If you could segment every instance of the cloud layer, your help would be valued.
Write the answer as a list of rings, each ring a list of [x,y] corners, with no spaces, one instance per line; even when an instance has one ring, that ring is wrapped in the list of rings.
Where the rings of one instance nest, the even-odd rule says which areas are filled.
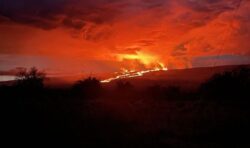
[[[137,0],[42,0],[0,0],[0,54],[4,54],[13,55],[13,54],[34,56],[39,55],[52,58],[59,61],[66,61],[69,59],[76,59],[74,63],[80,64],[90,60],[96,62],[96,69],[103,69],[103,66],[109,65],[108,69],[118,69],[125,65],[132,65],[129,63],[140,63],[140,59],[133,60],[125,59],[121,62],[116,55],[132,55],[136,56],[140,53],[151,55],[171,68],[184,68],[196,66],[206,66],[206,62],[202,64],[197,63],[201,57],[211,58],[211,61],[218,61],[213,58],[217,55],[233,55],[224,57],[220,63],[235,63],[234,62],[241,63],[238,57],[236,62],[232,56],[244,56],[244,63],[246,63],[246,58],[250,56],[250,45],[248,42],[250,38],[250,1],[246,0]]]

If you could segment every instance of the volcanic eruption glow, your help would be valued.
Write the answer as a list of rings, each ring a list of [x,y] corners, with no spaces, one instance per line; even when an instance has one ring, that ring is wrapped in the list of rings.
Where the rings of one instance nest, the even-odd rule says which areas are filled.
[[[146,66],[151,64],[158,60],[158,56],[157,58],[156,56],[151,54],[138,51],[133,54],[117,54],[116,56],[118,60],[118,61],[129,60],[137,60],[141,62],[142,64],[146,65]],[[159,64],[158,62],[157,64]]]
[[[108,83],[115,80],[121,79],[132,78],[136,77],[140,77],[147,73],[161,71],[166,71],[169,69],[163,65],[165,64],[159,63],[159,66],[152,69],[143,70],[139,71],[133,70],[122,69],[122,72],[118,73],[117,74],[115,77],[112,77],[101,81],[101,83]]]
[[[122,79],[138,77],[140,77],[147,73],[159,71],[167,71],[168,69],[163,63],[159,62],[154,62],[158,59],[155,56],[139,52],[136,52],[136,54],[120,54],[117,56],[119,61],[128,60],[134,60],[138,61],[143,64],[146,68],[145,70],[130,70],[126,68],[122,68],[121,71],[122,72],[116,72],[116,76],[106,79],[101,81],[101,83],[108,83],[115,80]]]
[[[161,62],[157,62],[160,61],[160,58],[152,54],[147,53],[138,51],[132,54],[120,54],[116,55],[118,61],[122,62],[125,61],[137,61],[131,66],[133,67],[123,68],[122,67],[121,72],[116,72],[114,77],[109,78],[101,81],[101,83],[108,83],[115,80],[119,79],[132,78],[136,77],[140,77],[147,73],[159,71],[166,71],[169,69]],[[137,62],[138,62],[143,65],[143,69],[142,67],[138,68]]]
[[[228,65],[244,65],[250,63],[250,44],[248,43],[250,38],[250,0],[0,0],[0,76],[19,67],[28,68],[34,66],[49,73],[68,76],[78,78],[80,74],[86,76],[91,73],[99,77],[103,78],[123,68],[136,71],[155,69],[157,63],[162,62],[170,69],[181,69],[201,67],[210,67]]]

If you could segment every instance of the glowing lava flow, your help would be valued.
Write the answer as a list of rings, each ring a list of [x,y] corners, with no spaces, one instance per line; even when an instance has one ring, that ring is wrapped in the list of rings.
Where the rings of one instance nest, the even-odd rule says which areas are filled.
[[[161,71],[166,71],[169,69],[163,66],[162,65],[159,69],[159,67],[152,69],[140,71],[128,70],[123,70],[123,72],[121,74],[111,78],[104,80],[101,81],[101,83],[108,83],[115,80],[120,79],[131,78],[136,77],[140,77],[147,73]]]

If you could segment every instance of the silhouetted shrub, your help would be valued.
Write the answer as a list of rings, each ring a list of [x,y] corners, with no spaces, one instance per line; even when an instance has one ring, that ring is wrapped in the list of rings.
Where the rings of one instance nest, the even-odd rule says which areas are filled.
[[[208,97],[211,99],[235,99],[233,100],[248,98],[250,95],[249,96],[250,84],[250,69],[248,68],[240,68],[242,69],[237,69],[229,72],[225,72],[221,74],[217,74],[215,75],[205,83],[201,85],[200,90],[200,91],[204,97]]]
[[[43,89],[44,87],[45,73],[40,71],[38,71],[38,69],[34,67],[33,66],[30,70],[24,69],[19,72],[16,76],[16,82],[15,86],[16,86],[21,89],[35,90],[39,89]]]
[[[100,81],[95,78],[90,77],[88,78],[83,80],[77,81],[74,85],[72,89],[73,93],[78,96],[92,98],[98,96],[98,94],[99,94],[101,90],[101,86]]]

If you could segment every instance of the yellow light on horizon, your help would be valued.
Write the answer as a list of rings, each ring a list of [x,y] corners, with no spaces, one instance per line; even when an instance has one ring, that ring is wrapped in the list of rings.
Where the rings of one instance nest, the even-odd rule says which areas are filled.
[[[151,55],[141,52],[136,52],[136,54],[118,54],[117,56],[119,61],[128,60],[137,60],[141,62],[146,65],[148,65],[155,62],[156,60],[157,62],[157,58],[155,56]]]

